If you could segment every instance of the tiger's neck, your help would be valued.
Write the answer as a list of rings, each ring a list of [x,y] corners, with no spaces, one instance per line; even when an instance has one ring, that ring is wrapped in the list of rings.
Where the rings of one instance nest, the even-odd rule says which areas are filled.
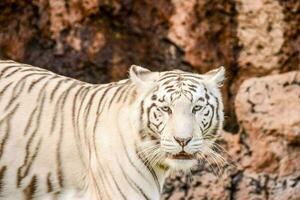
[[[136,142],[140,139],[139,130],[139,101],[133,86],[127,83],[107,89],[103,89],[101,93],[97,94],[98,102],[90,106],[94,108],[100,107],[99,100],[107,110],[97,111],[95,116],[96,126],[92,129],[87,125],[86,130],[88,130],[84,138],[89,138],[89,141],[81,143],[83,147],[88,174],[87,175],[87,186],[98,199],[160,199],[160,195],[166,174],[166,170],[160,167],[154,168],[146,165],[137,154],[136,147]],[[85,143],[91,145],[86,147]]]

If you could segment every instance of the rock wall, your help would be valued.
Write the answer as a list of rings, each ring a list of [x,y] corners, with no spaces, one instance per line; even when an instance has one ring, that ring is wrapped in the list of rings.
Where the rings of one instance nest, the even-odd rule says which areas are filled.
[[[154,70],[167,70],[176,68],[202,73],[222,65],[226,66],[227,78],[223,90],[226,118],[222,138],[219,143],[223,155],[230,164],[224,165],[223,173],[216,175],[217,166],[211,166],[206,162],[193,171],[193,178],[181,174],[174,175],[168,180],[164,190],[163,199],[280,199],[300,199],[300,14],[300,2],[296,0],[213,0],[209,1],[195,0],[184,1],[178,0],[57,0],[0,0],[0,58],[11,59],[49,69],[58,73],[93,83],[101,83],[118,80],[127,76],[127,70],[131,64],[138,64]]]

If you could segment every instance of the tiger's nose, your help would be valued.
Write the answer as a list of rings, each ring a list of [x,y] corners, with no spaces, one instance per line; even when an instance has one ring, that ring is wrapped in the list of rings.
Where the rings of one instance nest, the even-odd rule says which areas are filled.
[[[174,136],[175,141],[178,143],[179,143],[180,146],[183,147],[187,145],[192,139],[192,137],[182,138],[176,137]]]

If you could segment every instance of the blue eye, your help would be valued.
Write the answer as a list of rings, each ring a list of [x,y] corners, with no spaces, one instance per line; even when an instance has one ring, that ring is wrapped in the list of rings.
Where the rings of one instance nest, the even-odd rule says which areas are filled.
[[[203,107],[204,106],[197,105],[193,107],[192,112],[194,113],[201,110]]]

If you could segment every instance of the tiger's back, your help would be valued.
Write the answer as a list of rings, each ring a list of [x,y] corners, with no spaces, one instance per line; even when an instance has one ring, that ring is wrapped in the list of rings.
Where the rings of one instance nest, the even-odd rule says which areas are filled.
[[[73,136],[75,119],[77,117],[75,111],[79,109],[76,102],[84,97],[84,91],[92,90],[94,86],[69,78],[57,75],[46,70],[10,61],[2,61],[0,64],[0,198],[7,199],[27,199],[47,193],[53,195],[64,188],[73,187],[83,187],[78,184],[83,177],[80,172],[83,168],[82,159],[78,151],[67,152],[69,148],[76,150],[76,143]],[[69,115],[73,111],[73,118]]]

